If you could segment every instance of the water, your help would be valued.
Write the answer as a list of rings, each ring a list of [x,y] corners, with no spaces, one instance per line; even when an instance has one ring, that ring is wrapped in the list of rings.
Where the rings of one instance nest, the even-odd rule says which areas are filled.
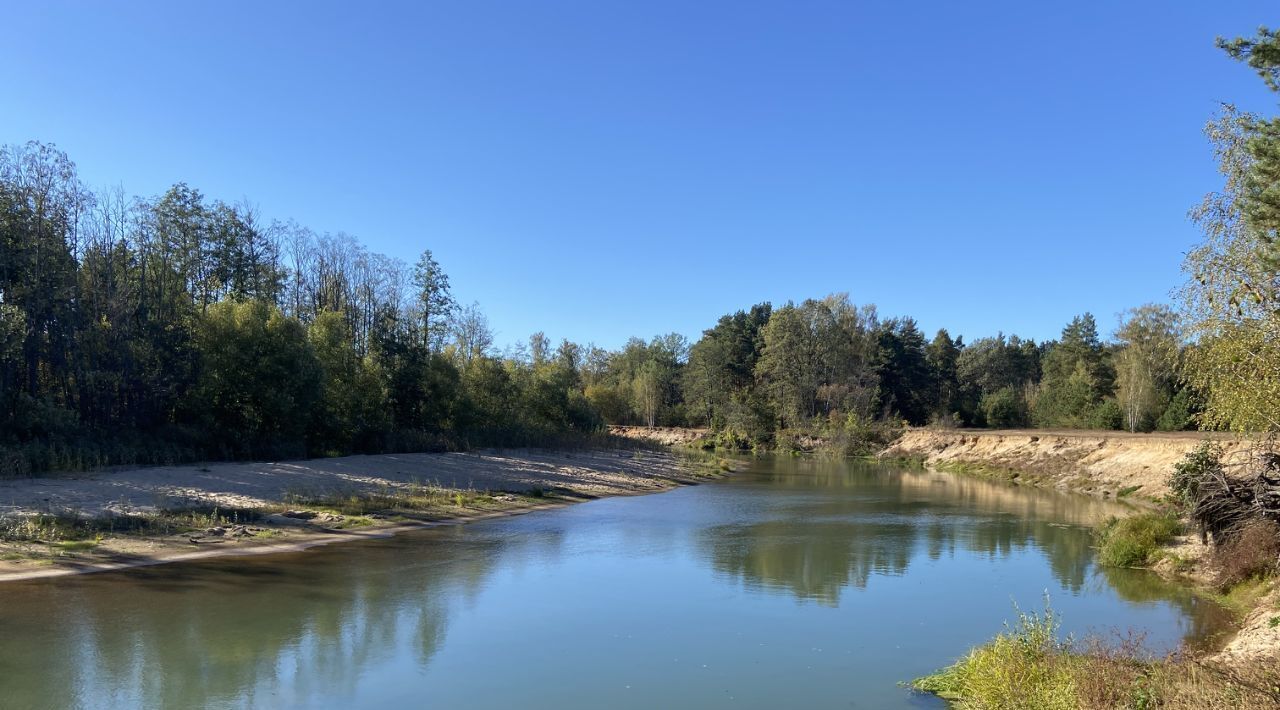
[[[854,462],[764,459],[729,480],[649,496],[608,499],[552,511],[274,557],[169,566],[0,587],[0,707],[282,707],[595,708],[940,707],[940,701],[907,692],[897,684],[945,665],[999,630],[1014,608],[1041,609],[1046,591],[1069,632],[1138,630],[1154,651],[1209,638],[1226,622],[1221,610],[1145,572],[1101,569],[1094,562],[1087,525],[1117,510],[1101,501],[935,473],[904,471]]]

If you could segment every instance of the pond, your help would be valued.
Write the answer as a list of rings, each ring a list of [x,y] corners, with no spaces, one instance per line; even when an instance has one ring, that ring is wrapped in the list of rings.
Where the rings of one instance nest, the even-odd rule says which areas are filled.
[[[1098,567],[1088,526],[1120,510],[1117,503],[964,477],[853,461],[760,457],[726,480],[647,496],[605,499],[555,510],[277,556],[174,565],[0,587],[0,706],[30,708],[111,707],[278,707],[601,708],[941,707],[940,700],[908,692],[898,684],[948,664],[1001,629],[1016,609],[1042,610],[1046,595],[1072,634],[1137,632],[1155,652],[1211,639],[1228,621],[1222,609],[1146,572]]]

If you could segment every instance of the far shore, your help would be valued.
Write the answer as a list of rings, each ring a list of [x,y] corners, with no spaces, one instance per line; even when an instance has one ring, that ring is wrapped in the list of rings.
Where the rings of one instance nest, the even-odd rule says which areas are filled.
[[[387,537],[410,530],[465,523],[549,509],[597,498],[660,492],[715,476],[715,471],[675,452],[621,449],[581,450],[491,450],[460,453],[371,455],[282,462],[218,463],[111,470],[77,475],[0,481],[0,523],[81,520],[103,528],[107,521],[148,521],[163,532],[133,531],[60,536],[54,522],[43,523],[44,539],[11,539],[0,543],[0,583],[227,557],[295,552],[322,545]]]

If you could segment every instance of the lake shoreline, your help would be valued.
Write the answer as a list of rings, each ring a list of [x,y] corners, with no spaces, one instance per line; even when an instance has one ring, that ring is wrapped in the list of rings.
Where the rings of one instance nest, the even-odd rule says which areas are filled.
[[[105,520],[142,520],[167,530],[162,534],[77,531],[76,539],[59,539],[55,527],[47,539],[0,541],[0,584],[222,558],[292,553],[315,547],[389,537],[410,531],[463,524],[558,508],[599,498],[662,492],[724,475],[720,468],[674,452],[597,449],[584,451],[497,450],[459,454],[405,454],[282,462],[232,463],[104,471],[84,476],[0,481],[1,509],[13,530],[16,521],[75,518],[102,527]],[[148,505],[128,503],[101,491],[144,486],[157,499]],[[451,475],[448,486],[419,482],[433,472]],[[307,494],[297,492],[301,478],[311,485]],[[214,513],[188,513],[212,506]]]

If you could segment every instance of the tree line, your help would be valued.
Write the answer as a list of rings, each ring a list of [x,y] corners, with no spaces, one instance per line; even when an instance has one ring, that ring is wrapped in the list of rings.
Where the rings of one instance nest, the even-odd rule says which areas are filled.
[[[599,431],[605,423],[710,426],[740,445],[770,446],[778,431],[865,427],[888,420],[991,426],[1121,426],[1123,409],[1132,428],[1187,426],[1177,369],[1180,338],[1172,313],[1157,305],[1134,312],[1116,344],[1103,344],[1089,315],[1072,322],[1059,342],[1041,343],[1001,335],[967,344],[943,331],[927,342],[912,319],[880,319],[874,307],[855,307],[843,294],[775,308],[765,303],[722,318],[692,345],[680,334],[632,340],[616,351],[533,335],[526,344],[500,352],[479,307],[455,303],[447,274],[428,249],[413,265],[369,251],[348,234],[319,234],[294,222],[265,221],[252,206],[214,200],[182,182],[155,198],[128,198],[118,189],[94,192],[80,183],[73,161],[53,145],[34,143],[0,149],[0,429],[5,472],[189,459],[296,456],[536,442]]]
[[[177,184],[157,198],[127,198],[120,189],[94,192],[82,185],[70,158],[50,144],[32,143],[0,149],[0,470],[12,473],[119,463],[149,463],[204,458],[277,457],[456,447],[474,443],[539,444],[564,434],[597,432],[603,421],[582,395],[580,351],[567,343],[553,352],[543,341],[533,356],[495,354],[492,333],[477,306],[455,304],[447,275],[428,249],[414,265],[371,252],[347,234],[319,234],[291,222],[265,222],[253,208],[210,199],[186,184]]]
[[[213,200],[183,182],[152,198],[128,197],[121,188],[92,191],[83,185],[70,158],[53,145],[33,142],[0,150],[0,474],[211,458],[276,457],[465,447],[480,444],[536,444],[592,435],[608,424],[710,426],[725,445],[769,447],[803,436],[830,438],[854,450],[901,423],[991,427],[1053,427],[1172,431],[1200,427],[1253,431],[1280,428],[1280,119],[1227,108],[1207,127],[1226,183],[1192,213],[1206,240],[1187,255],[1180,308],[1150,303],[1124,313],[1110,339],[1087,312],[1069,321],[1056,340],[1041,342],[1001,333],[967,342],[943,329],[928,339],[912,318],[886,317],[839,294],[776,306],[764,303],[723,316],[693,344],[678,333],[630,341],[616,351],[533,335],[527,343],[500,350],[479,306],[456,303],[445,271],[428,249],[412,264],[368,251],[351,235],[319,233],[290,221],[265,220],[253,206]],[[1280,89],[1280,38],[1265,27],[1253,38],[1218,42],[1228,54],[1252,66],[1273,91]]]
[[[943,328],[928,339],[912,318],[881,318],[874,306],[855,306],[845,293],[774,307],[767,303],[724,316],[685,351],[673,335],[646,343],[633,339],[585,394],[612,423],[708,426],[745,444],[770,444],[779,431],[824,434],[855,431],[886,422],[979,427],[1052,427],[1174,431],[1193,427],[1201,399],[1185,382],[1184,365],[1188,348],[1176,313],[1166,305],[1146,305],[1124,313],[1113,340],[1102,340],[1095,317],[1086,313],[1071,320],[1057,340],[1042,342],[1000,334],[966,343]]]

